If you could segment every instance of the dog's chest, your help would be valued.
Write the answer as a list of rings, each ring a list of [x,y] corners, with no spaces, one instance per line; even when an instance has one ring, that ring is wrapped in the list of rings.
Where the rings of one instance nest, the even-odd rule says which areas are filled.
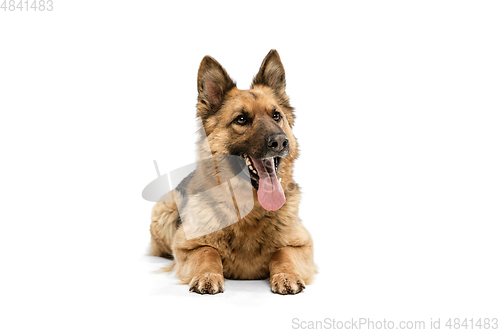
[[[274,228],[263,228],[254,230],[244,229],[227,228],[217,247],[222,259],[224,274],[226,278],[243,279],[262,279],[269,277],[269,263],[273,254],[280,246],[279,235]]]

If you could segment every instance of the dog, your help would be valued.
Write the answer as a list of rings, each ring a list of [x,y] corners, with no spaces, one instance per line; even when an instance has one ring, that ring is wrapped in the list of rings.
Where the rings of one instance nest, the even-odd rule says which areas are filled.
[[[301,293],[311,281],[318,270],[313,260],[313,240],[297,216],[301,196],[299,187],[293,180],[294,161],[299,157],[299,151],[297,141],[292,132],[295,116],[286,93],[285,71],[278,52],[272,49],[265,58],[249,90],[239,90],[224,68],[213,57],[205,56],[199,67],[197,83],[198,92],[197,115],[202,123],[208,146],[198,145],[198,155],[213,156],[212,163],[220,156],[238,156],[248,168],[246,182],[250,189],[251,206],[245,216],[238,215],[239,220],[235,223],[215,227],[204,235],[193,238],[187,237],[187,221],[213,224],[214,216],[227,216],[217,197],[197,199],[198,188],[207,189],[213,175],[203,162],[171,192],[153,207],[151,219],[151,255],[174,259],[167,271],[173,271],[183,284],[189,284],[189,290],[201,294],[215,294],[223,292],[225,279],[268,279],[273,293],[291,295]],[[220,173],[216,168],[215,173],[218,178]]]

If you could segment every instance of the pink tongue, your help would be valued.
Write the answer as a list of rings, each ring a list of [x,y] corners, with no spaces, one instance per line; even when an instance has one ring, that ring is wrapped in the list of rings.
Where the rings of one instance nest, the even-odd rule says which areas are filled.
[[[274,158],[263,160],[252,159],[253,165],[257,170],[259,177],[259,181],[258,198],[259,202],[264,209],[271,211],[278,210],[284,204],[286,200],[284,192],[275,172]]]

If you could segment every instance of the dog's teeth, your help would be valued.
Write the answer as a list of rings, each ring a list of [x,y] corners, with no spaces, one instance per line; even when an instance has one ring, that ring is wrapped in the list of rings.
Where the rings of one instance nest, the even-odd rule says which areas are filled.
[[[257,172],[254,168],[250,159],[247,154],[243,154],[241,155],[245,158],[245,162],[248,167],[250,171],[257,175],[259,174]]]
[[[281,183],[282,179],[283,178],[279,178],[279,182]]]

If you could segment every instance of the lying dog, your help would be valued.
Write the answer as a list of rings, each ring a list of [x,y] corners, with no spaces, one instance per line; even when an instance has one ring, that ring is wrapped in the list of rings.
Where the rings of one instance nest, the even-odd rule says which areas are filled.
[[[224,278],[235,279],[269,279],[272,292],[280,294],[298,294],[312,281],[317,268],[313,261],[313,244],[310,234],[303,226],[298,216],[298,208],[301,197],[299,187],[292,179],[294,162],[298,155],[298,144],[292,132],[295,117],[285,90],[285,72],[277,51],[271,50],[264,60],[249,90],[239,90],[221,65],[213,58],[206,56],[199,67],[197,116],[201,119],[208,142],[208,147],[198,146],[199,154],[205,153],[212,154],[216,163],[216,156],[239,156],[247,167],[247,183],[250,189],[251,205],[245,217],[238,214],[239,222],[214,227],[213,232],[194,238],[187,237],[188,220],[202,225],[221,223],[226,213],[217,196],[198,198],[196,189],[209,187],[210,170],[204,167],[205,163],[200,163],[195,171],[187,177],[165,199],[153,206],[151,230],[151,255],[175,259],[171,268],[183,283],[189,284],[190,290],[202,294],[214,294],[223,292]],[[216,166],[215,171],[220,183],[219,171]]]

